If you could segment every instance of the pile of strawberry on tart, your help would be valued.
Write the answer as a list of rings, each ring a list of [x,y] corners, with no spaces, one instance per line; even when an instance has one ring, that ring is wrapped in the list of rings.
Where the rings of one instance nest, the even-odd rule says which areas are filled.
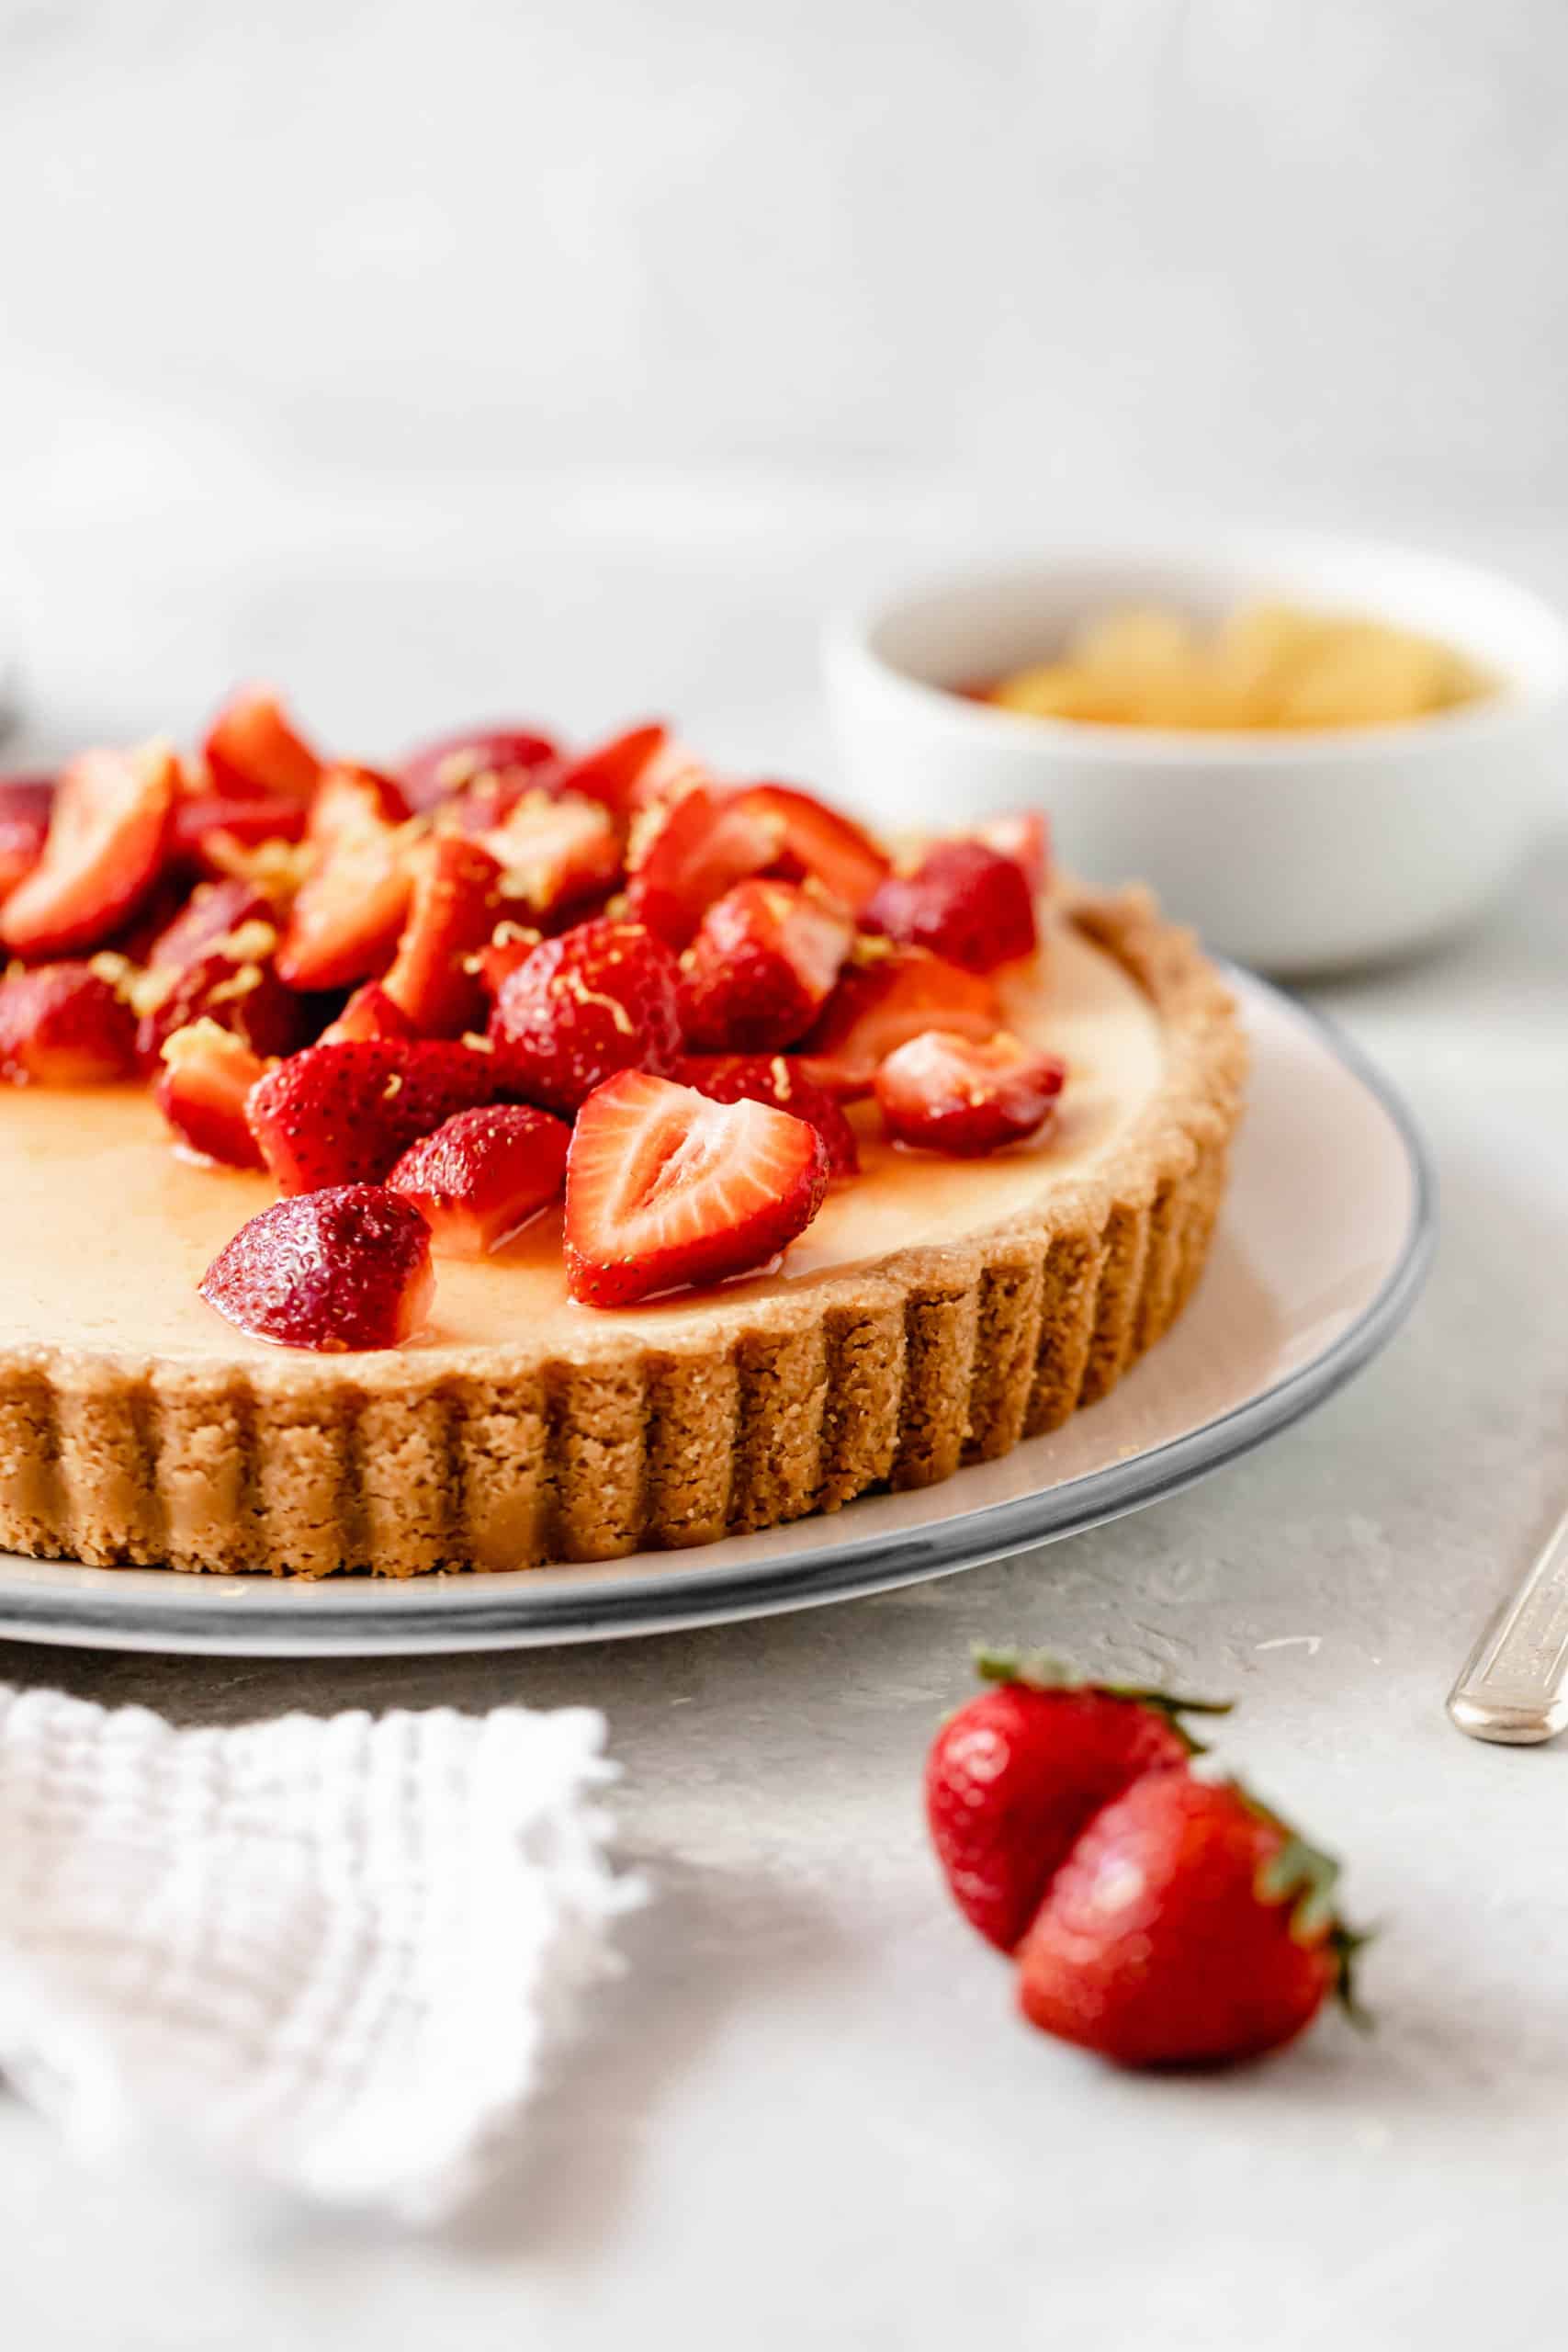
[[[0,1543],[33,1555],[222,1571],[497,1569],[699,1543],[838,1506],[876,1484],[921,1485],[1054,1425],[1108,1389],[1179,1311],[1203,1266],[1239,1107],[1245,1055],[1230,999],[1194,944],[1138,891],[1096,899],[1052,880],[1038,820],[998,821],[898,857],[813,795],[778,783],[721,783],[653,724],[575,753],[519,728],[476,729],[420,749],[389,773],[320,755],[271,692],[248,689],[224,707],[192,762],[164,744],[83,753],[57,778],[0,781],[0,1207],[12,1239],[0,1272]]]

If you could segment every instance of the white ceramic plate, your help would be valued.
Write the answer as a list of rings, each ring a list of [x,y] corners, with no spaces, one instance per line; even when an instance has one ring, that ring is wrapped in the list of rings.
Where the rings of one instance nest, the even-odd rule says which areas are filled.
[[[1249,1104],[1210,1267],[1183,1318],[1108,1398],[1059,1430],[927,1490],[861,1498],[841,1511],[688,1552],[643,1554],[609,1564],[393,1581],[357,1577],[314,1582],[106,1570],[0,1555],[0,1633],[43,1642],[148,1650],[288,1655],[441,1651],[607,1638],[752,1616],[870,1593],[944,1574],[1076,1532],[1172,1494],[1300,1419],[1360,1369],[1395,1331],[1421,1286],[1435,1234],[1432,1180],[1417,1134],[1385,1082],[1317,1017],[1250,975],[1234,975],[1256,1055]]]

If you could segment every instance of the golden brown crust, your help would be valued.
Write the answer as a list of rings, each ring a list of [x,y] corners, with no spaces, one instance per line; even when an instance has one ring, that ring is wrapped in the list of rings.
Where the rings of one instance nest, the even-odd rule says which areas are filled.
[[[1241,1107],[1247,1052],[1232,999],[1189,933],[1163,922],[1146,892],[1073,900],[1068,918],[1140,984],[1162,1019],[1167,1081],[1111,1158],[1036,1212],[942,1250],[911,1250],[767,1300],[720,1333],[694,1316],[689,1345],[617,1335],[611,1317],[578,1362],[510,1360],[481,1375],[406,1355],[351,1374],[327,1359],[283,1382],[258,1369],[67,1363],[0,1350],[0,1544],[36,1555],[200,1571],[324,1574],[358,1566],[401,1577],[440,1569],[490,1570],[696,1544],[838,1507],[875,1486],[922,1487],[1054,1427],[1108,1391],[1183,1307],[1203,1268]]]

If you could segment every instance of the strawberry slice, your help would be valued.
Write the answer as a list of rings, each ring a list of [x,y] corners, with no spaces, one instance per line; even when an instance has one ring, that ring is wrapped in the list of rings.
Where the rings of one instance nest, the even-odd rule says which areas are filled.
[[[91,751],[71,763],[60,779],[41,858],[0,907],[0,943],[20,956],[52,956],[101,942],[129,917],[154,882],[163,865],[180,775],[169,746],[155,742],[135,752]]]
[[[224,1319],[253,1337],[280,1344],[327,1351],[383,1349],[401,1344],[426,1322],[435,1295],[428,1229],[416,1206],[379,1184],[355,1183],[278,1202],[248,1221],[212,1262],[199,1286],[200,1295]]]
[[[202,752],[207,771],[218,793],[242,801],[260,797],[308,804],[321,779],[324,763],[293,727],[277,695],[268,687],[254,685],[238,689],[218,714],[205,740]]]
[[[627,894],[628,912],[675,947],[683,948],[693,937],[707,907],[734,885],[771,865],[781,852],[782,832],[761,813],[745,810],[738,795],[698,785],[671,803],[634,834],[628,862],[632,870]]]
[[[499,1090],[491,1056],[458,1044],[372,1040],[344,1045],[316,1045],[280,1063],[257,1084],[247,1102],[247,1117],[266,1164],[286,1193],[299,1193],[328,1184],[380,1181],[408,1147],[459,1111],[493,1101]]]
[[[316,1042],[321,1045],[384,1040],[412,1040],[420,1035],[408,1016],[378,982],[367,982],[355,991],[335,1019],[323,1029]]]
[[[176,804],[171,834],[171,856],[209,874],[220,875],[235,870],[236,852],[255,850],[262,842],[300,841],[310,815],[307,803],[261,796],[248,797],[206,795],[182,797]]]
[[[1037,944],[1034,901],[1018,860],[973,839],[937,842],[910,872],[887,876],[861,916],[865,928],[908,944],[919,945],[975,972],[987,972],[1009,960],[1032,955]]]
[[[398,772],[409,808],[422,813],[479,787],[478,798],[489,801],[493,812],[487,821],[496,822],[506,811],[500,804],[509,790],[513,799],[558,758],[556,745],[542,733],[512,726],[494,725],[451,733],[422,745],[405,757]]]
[[[277,910],[270,895],[256,882],[243,877],[226,877],[198,885],[175,919],[157,933],[148,948],[145,959],[151,970],[180,971],[207,956],[241,929],[253,924],[276,925]]]
[[[890,869],[889,856],[861,827],[812,796],[790,786],[769,782],[747,787],[736,797],[739,813],[771,831],[776,846],[769,865],[793,878],[808,875],[856,915],[871,899]]]
[[[47,837],[55,787],[51,778],[0,777],[0,904],[39,864]]]
[[[412,885],[405,856],[404,811],[397,788],[370,770],[337,766],[323,778],[311,808],[306,839],[315,862],[298,896],[276,958],[279,975],[288,986],[305,990],[346,987],[382,969],[394,952],[407,910]]]
[[[265,1164],[246,1119],[245,1105],[250,1090],[265,1075],[265,1065],[239,1037],[210,1020],[200,1020],[172,1034],[164,1046],[161,1068],[152,1090],[155,1102],[177,1136],[175,1149],[185,1156],[231,1166],[259,1169]]]
[[[551,789],[600,800],[625,825],[640,809],[653,804],[691,764],[673,744],[667,725],[655,722],[630,729],[560,763],[551,779]]]
[[[486,849],[458,834],[440,833],[416,844],[406,859],[412,887],[408,915],[394,959],[382,982],[385,994],[403,1012],[416,1031],[432,1037],[454,1037],[483,1024],[488,1010],[484,990],[468,959],[489,940],[495,922],[502,870]]]
[[[567,1167],[565,1247],[569,1295],[581,1303],[604,1307],[623,1306],[680,1285],[712,1283],[765,1263],[806,1228],[821,1204],[829,1177],[828,1156],[819,1134],[809,1123],[750,1099],[726,1105],[644,1072],[627,1070],[598,1088],[582,1106],[572,1135]]]
[[[614,820],[602,802],[575,794],[562,795],[537,790],[527,792],[513,805],[504,822],[481,835],[485,847],[505,870],[502,894],[539,919],[608,893],[620,880],[623,869],[622,843]]]
[[[461,1112],[400,1156],[387,1180],[390,1189],[413,1201],[429,1224],[436,1253],[477,1259],[494,1252],[561,1192],[571,1130],[564,1122],[530,1106],[497,1105]]]
[[[62,962],[12,973],[0,982],[0,1081],[73,1088],[107,1083],[133,1075],[136,1064],[136,1019],[110,979],[85,963]]]
[[[1002,1031],[983,1043],[938,1028],[917,1036],[887,1057],[875,1071],[874,1091],[887,1136],[898,1143],[956,1157],[978,1157],[1037,1133],[1052,1116],[1066,1077],[1065,1063]]]
[[[502,984],[488,1031],[509,1091],[569,1114],[603,1081],[624,1069],[664,1070],[680,1052],[679,967],[667,947],[640,925],[599,919],[542,942]]]
[[[832,1179],[852,1178],[859,1172],[859,1152],[854,1132],[839,1101],[807,1077],[799,1062],[788,1056],[682,1055],[669,1074],[674,1082],[691,1087],[718,1102],[751,1100],[773,1105],[813,1125],[824,1141]]]
[[[815,891],[773,880],[752,880],[737,885],[706,910],[694,943],[682,959],[682,1017],[686,1038],[695,1046],[746,1052],[765,1052],[790,1045],[805,1035],[831,992],[854,936],[852,922],[841,907]]]
[[[1045,818],[1035,812],[1020,812],[985,821],[975,828],[974,837],[991,849],[1012,859],[1021,869],[1032,898],[1038,898],[1045,888],[1049,871],[1049,831]]]
[[[911,1038],[938,1026],[983,1042],[1001,1026],[1000,1001],[990,980],[918,948],[878,948],[870,943],[847,967],[817,1024],[803,1042],[801,1054],[807,1076],[842,1100],[867,1093],[879,1063]]]

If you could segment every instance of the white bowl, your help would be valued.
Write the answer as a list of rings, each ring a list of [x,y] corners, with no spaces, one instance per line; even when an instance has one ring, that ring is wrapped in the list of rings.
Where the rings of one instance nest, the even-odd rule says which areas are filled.
[[[994,565],[911,589],[864,614],[830,622],[823,649],[830,711],[852,795],[885,827],[952,830],[975,818],[1025,807],[1047,813],[1062,864],[1097,884],[1142,877],[1214,947],[1274,972],[1329,968],[1420,946],[1469,922],[1493,899],[1530,843],[1560,753],[1559,724],[1568,676],[1568,631],[1546,603],[1503,578],[1464,562],[1372,545],[1271,538],[1222,543],[1198,553],[1087,552]],[[1493,695],[1425,718],[1299,734],[1181,732],[1032,718],[964,699],[952,688],[1046,659],[1085,615],[1122,605],[1163,606],[1210,620],[1258,597],[1371,616],[1427,632],[1471,657],[1499,681]]]

